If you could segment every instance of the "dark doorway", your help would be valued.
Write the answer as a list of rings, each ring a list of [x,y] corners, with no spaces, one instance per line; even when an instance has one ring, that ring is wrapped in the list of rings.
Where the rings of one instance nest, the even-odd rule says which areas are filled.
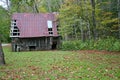
[[[36,46],[29,46],[29,49],[30,51],[34,51],[36,48]]]
[[[57,42],[55,42],[57,41],[53,42],[52,46],[52,50],[57,49]]]
[[[16,44],[14,48],[15,52],[17,51],[17,46]]]

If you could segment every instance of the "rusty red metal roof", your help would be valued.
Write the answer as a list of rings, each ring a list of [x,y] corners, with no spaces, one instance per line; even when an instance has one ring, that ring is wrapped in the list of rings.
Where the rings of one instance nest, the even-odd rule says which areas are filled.
[[[52,36],[58,36],[57,29],[56,25],[57,26],[55,19],[55,14],[53,13],[38,13],[40,14],[32,13],[15,13],[14,15],[13,13],[12,20],[16,20],[16,24],[19,29],[20,33],[20,36],[18,37],[22,38],[33,37],[37,37]],[[48,31],[48,28],[47,21],[52,21],[53,35],[50,35]]]

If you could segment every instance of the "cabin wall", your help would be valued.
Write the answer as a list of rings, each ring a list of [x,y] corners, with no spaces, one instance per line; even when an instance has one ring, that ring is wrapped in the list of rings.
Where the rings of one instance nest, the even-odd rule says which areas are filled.
[[[19,51],[28,51],[41,50],[45,50],[58,49],[60,44],[60,38],[58,37],[42,37],[40,38],[12,38],[12,51],[16,51],[14,52]]]

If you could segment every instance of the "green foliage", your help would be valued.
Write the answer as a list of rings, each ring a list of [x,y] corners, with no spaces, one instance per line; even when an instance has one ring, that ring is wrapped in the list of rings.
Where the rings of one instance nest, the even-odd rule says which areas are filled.
[[[83,30],[81,31],[88,30],[87,27],[88,23],[89,25],[89,20],[91,16],[90,14],[92,9],[91,10],[90,2],[88,1],[85,2],[84,0],[79,1],[77,0],[65,0],[64,3],[65,4],[62,4],[60,9],[59,10],[59,17],[60,25],[59,30],[60,34],[64,37],[69,36],[67,37],[71,37],[73,38],[74,36],[81,36],[79,35],[83,33],[80,33],[82,28]],[[76,39],[78,37],[74,38]]]
[[[4,47],[5,56],[6,60],[6,65],[4,66],[0,66],[0,80],[65,80],[63,79],[68,80],[119,80],[120,75],[120,71],[119,67],[120,63],[120,54],[105,54],[107,53],[103,51],[101,52],[91,52],[87,51],[83,52],[77,51],[48,51],[22,52],[12,52],[10,51],[10,47]],[[75,42],[74,44],[76,45]]]
[[[9,42],[10,41],[9,34],[10,20],[10,18],[8,14],[7,10],[3,9],[5,8],[0,7],[0,40],[2,40],[2,42]]]
[[[109,0],[101,1],[97,0],[96,7],[97,8],[96,11],[96,19],[98,23],[97,24],[97,29],[100,30],[101,34],[102,33],[101,37],[102,35],[105,36],[103,35],[108,36],[112,36],[118,38],[118,35],[116,34],[120,34],[118,32],[118,27],[119,27],[118,23],[119,17],[118,19],[118,14],[117,1],[115,0]]]
[[[120,51],[120,41],[116,41],[113,45],[113,47],[112,47],[114,51]]]
[[[100,39],[96,41],[92,40],[87,41],[83,42],[80,40],[68,41],[64,41],[62,45],[62,50],[100,50],[115,51],[120,51],[120,40],[118,40],[114,38],[108,38],[106,39]]]
[[[94,23],[95,25],[92,24],[93,23],[93,20],[92,20],[93,18],[92,18],[93,16],[92,16],[92,11],[93,11],[92,7],[91,8],[92,4],[90,3],[90,0],[66,0],[64,1],[64,4],[61,5],[60,9],[59,9],[60,14],[59,14],[60,27],[59,28],[60,28],[60,31],[59,31],[63,37],[66,37],[66,36],[71,38],[71,36],[81,36],[81,37],[79,37],[79,39],[81,39],[82,40],[82,36],[81,35],[83,35],[83,36],[86,35],[87,36],[86,40],[89,39],[88,37],[91,37],[92,39],[95,39],[93,37],[95,37],[97,35],[98,38],[103,38],[103,37],[112,36],[117,38],[119,38],[118,34],[119,35],[119,29],[118,28],[119,28],[119,24],[118,24],[119,23],[118,21],[119,21],[119,18],[118,18],[118,11],[119,9],[118,8],[119,6],[117,5],[117,1],[114,0],[114,3],[113,0],[95,0],[95,14],[94,14],[95,21],[94,21],[95,23]],[[91,33],[89,35],[86,35],[89,32]],[[78,37],[74,37],[75,39],[78,39]],[[88,25],[89,25],[89,28],[88,28]],[[95,25],[97,26],[95,27]],[[94,31],[96,31],[95,33]]]
[[[14,12],[21,12],[26,13],[24,12],[29,13],[30,12],[35,13],[36,8],[38,11],[38,12],[43,13],[50,12],[49,9],[51,9],[51,12],[58,12],[61,4],[63,3],[60,3],[64,1],[60,0],[21,0],[17,1],[15,0],[11,0],[11,10],[12,14]]]

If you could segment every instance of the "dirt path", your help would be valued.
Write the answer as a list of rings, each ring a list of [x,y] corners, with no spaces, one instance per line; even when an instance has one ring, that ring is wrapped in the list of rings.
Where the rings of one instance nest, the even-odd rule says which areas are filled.
[[[2,46],[7,46],[11,44],[9,44],[2,44]]]

